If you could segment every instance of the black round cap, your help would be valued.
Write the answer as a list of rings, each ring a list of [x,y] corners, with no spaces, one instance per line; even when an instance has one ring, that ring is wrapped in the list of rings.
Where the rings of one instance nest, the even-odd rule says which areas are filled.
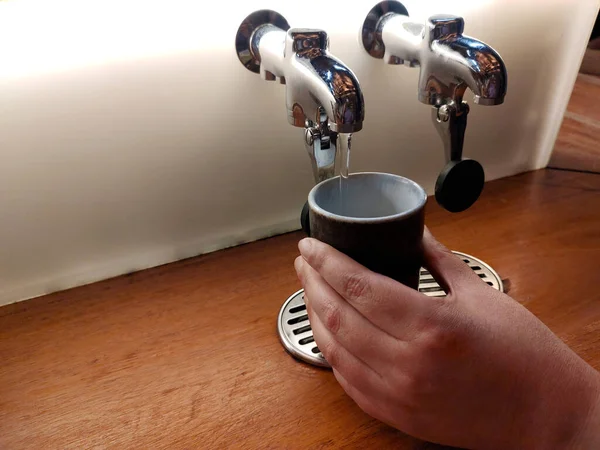
[[[484,170],[480,163],[471,159],[466,159],[459,161],[450,161],[444,168],[438,177],[435,188],[435,196],[436,200],[442,207],[451,212],[460,212],[464,211],[473,205],[479,197],[483,189],[485,178]]]

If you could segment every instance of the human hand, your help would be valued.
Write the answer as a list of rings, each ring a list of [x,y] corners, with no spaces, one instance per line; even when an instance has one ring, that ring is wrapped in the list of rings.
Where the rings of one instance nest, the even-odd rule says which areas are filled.
[[[448,295],[441,298],[428,297],[391,279],[372,272],[330,246],[313,239],[304,239],[298,244],[302,255],[295,260],[296,271],[305,291],[305,300],[315,340],[343,389],[366,413],[404,432],[428,441],[467,448],[488,449],[600,448],[600,375],[573,352],[540,321],[516,301],[488,286],[463,262],[439,243],[425,230],[424,241],[425,265]]]

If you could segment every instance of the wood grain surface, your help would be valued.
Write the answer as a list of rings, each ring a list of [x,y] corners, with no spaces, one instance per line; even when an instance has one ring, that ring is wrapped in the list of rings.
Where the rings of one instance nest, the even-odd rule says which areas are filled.
[[[0,449],[78,449],[101,448],[127,449],[324,448],[385,448],[414,449],[439,448],[416,440],[368,417],[345,395],[330,372],[295,361],[280,345],[276,332],[276,315],[285,298],[299,288],[292,265],[301,233],[293,233],[0,308]],[[580,355],[600,370],[600,361],[600,175],[550,170],[542,170],[488,183],[479,202],[467,212],[453,216],[429,201],[426,220],[435,235],[451,248],[479,257],[494,267],[505,280],[511,294],[545,322]]]
[[[600,173],[600,77],[591,75],[579,74],[572,93],[554,148],[549,165],[550,167],[594,172]]]

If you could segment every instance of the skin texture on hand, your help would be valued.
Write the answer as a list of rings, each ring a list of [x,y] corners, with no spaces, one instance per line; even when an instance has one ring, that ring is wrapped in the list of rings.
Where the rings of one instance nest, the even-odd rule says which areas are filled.
[[[467,265],[424,231],[425,266],[449,295],[441,298],[428,297],[391,279],[372,272],[331,247],[314,239],[303,239],[298,246],[302,255],[295,260],[295,267],[304,289],[307,308],[316,343],[331,366],[338,381],[347,394],[368,414],[406,433],[431,442],[473,449],[537,449],[600,448],[600,375],[573,352],[540,321],[520,304],[484,283]]]

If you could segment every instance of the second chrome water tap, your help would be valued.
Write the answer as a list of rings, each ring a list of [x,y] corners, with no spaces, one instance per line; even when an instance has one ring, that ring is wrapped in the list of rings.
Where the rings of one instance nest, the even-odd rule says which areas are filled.
[[[476,160],[462,159],[464,136],[467,124],[467,116],[470,110],[463,97],[467,88],[474,92],[474,103],[487,106],[503,104],[507,88],[507,72],[503,60],[495,50],[483,42],[464,35],[464,19],[453,15],[434,15],[422,24],[410,19],[406,8],[398,1],[382,1],[373,7],[365,19],[361,31],[361,42],[368,54],[389,64],[404,64],[410,67],[419,67],[419,77],[417,95],[419,101],[433,106],[432,120],[443,142],[447,164],[441,172],[436,183],[436,199],[443,207],[452,212],[464,211],[475,203],[482,191],[485,179],[483,168]]]

